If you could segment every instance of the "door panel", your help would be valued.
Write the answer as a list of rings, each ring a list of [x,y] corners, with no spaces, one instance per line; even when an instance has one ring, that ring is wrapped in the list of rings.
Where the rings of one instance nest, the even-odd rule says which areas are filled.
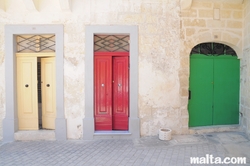
[[[227,55],[228,56],[224,56],[214,57],[214,111],[214,115],[213,124],[216,125],[234,124],[238,124],[239,122],[239,60],[235,57]]]
[[[17,57],[17,96],[18,112],[19,130],[38,130],[38,108],[37,87],[37,58],[35,57]]]
[[[95,97],[94,95],[95,103],[95,130],[112,130],[112,82],[112,57],[110,56],[95,56],[94,59],[94,87],[95,87],[94,91]]]
[[[190,61],[190,88],[189,86],[190,94],[190,98],[188,106],[189,114],[189,127],[213,125],[212,124],[212,119],[213,115],[211,109],[212,111],[213,89],[213,76],[211,72],[212,70],[213,72],[213,58],[211,57],[206,56],[202,55],[192,55]]]
[[[42,127],[48,129],[55,129],[55,123],[56,111],[56,107],[55,102],[56,104],[55,97],[56,88],[55,85],[55,58],[53,57],[49,58],[41,58],[41,70],[42,90]]]
[[[113,57],[113,109],[112,113],[113,117],[113,129],[116,130],[128,130],[128,88],[128,57]]]
[[[235,57],[229,55],[211,56],[207,56],[200,54],[193,54],[190,58],[190,82],[191,98],[188,105],[189,115],[189,127],[199,126],[214,125],[239,124],[239,60]]]

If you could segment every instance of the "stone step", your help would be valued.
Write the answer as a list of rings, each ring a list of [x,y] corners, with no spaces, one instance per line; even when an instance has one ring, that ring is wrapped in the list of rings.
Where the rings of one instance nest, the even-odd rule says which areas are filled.
[[[215,126],[209,126],[197,127],[193,127],[189,128],[189,134],[201,134],[208,133],[219,132],[234,131],[240,131],[241,129],[240,130],[240,125],[219,125]]]
[[[15,138],[15,140],[22,141],[39,140],[56,140],[55,137],[55,131],[53,130],[34,130],[30,131],[19,131],[15,132],[14,136]]]
[[[128,131],[95,131],[94,134],[94,139],[127,139],[132,138],[132,136],[130,132]]]

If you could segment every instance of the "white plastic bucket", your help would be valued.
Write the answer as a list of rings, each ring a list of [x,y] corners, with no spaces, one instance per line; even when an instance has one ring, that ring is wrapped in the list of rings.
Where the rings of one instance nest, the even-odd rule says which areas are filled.
[[[170,129],[159,129],[159,139],[162,140],[170,140],[171,138],[171,134],[172,130]]]

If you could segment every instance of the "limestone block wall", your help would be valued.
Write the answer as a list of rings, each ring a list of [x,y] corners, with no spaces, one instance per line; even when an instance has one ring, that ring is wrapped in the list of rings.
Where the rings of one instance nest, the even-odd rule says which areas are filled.
[[[191,51],[193,47],[200,43],[207,42],[214,42],[223,43],[228,45],[232,47],[236,52],[239,58],[243,57],[242,56],[242,44],[243,12],[243,4],[238,1],[231,1],[221,0],[217,1],[211,0],[207,1],[193,0],[190,8],[183,9],[180,14],[181,16],[181,37],[180,60],[180,64],[181,68],[179,72],[180,83],[181,97],[181,105],[183,109],[182,113],[182,117],[183,121],[188,121],[188,113],[187,108],[188,98],[189,76],[189,56]]]
[[[250,59],[250,30],[249,32],[250,26],[250,3],[249,1],[245,1],[244,5],[243,16],[244,25],[243,30],[243,57],[241,63],[241,90],[240,107],[240,111],[242,114],[241,120],[242,119],[241,123],[242,129],[248,133],[249,136],[250,134]]]
[[[71,7],[67,9],[67,4],[62,4],[63,1],[53,1],[49,0],[37,1],[34,5],[32,0],[28,1],[18,0],[6,0],[0,7],[0,16],[1,20],[0,25],[0,140],[2,137],[2,120],[5,116],[5,75],[4,71],[5,67],[4,59],[9,55],[4,55],[4,25],[9,24],[64,24],[64,65],[62,69],[64,72],[64,100],[65,116],[67,120],[67,137],[70,139],[81,139],[82,135],[82,120],[85,114],[84,106],[85,94],[84,79],[85,73],[84,69],[85,63],[85,25],[137,25],[139,32],[139,109],[138,115],[141,121],[141,136],[156,135],[159,127],[168,127],[172,129],[174,133],[182,133],[187,132],[187,120],[186,100],[182,100],[181,96],[187,96],[186,88],[180,88],[188,86],[186,71],[188,67],[188,62],[186,58],[180,57],[180,9],[179,0],[101,0],[77,0],[71,1]]]
[[[243,14],[243,4],[238,1],[229,1],[223,0],[215,1],[211,0],[209,1],[205,1],[193,0],[192,4],[190,9],[182,10],[181,15],[182,29],[181,36],[187,48],[192,48],[196,45],[202,42],[219,42],[227,44],[235,49],[237,53],[241,53],[242,47],[242,36],[243,20],[242,22]],[[183,50],[191,51],[189,49],[187,50],[185,46]],[[243,55],[239,54],[238,56],[240,57]]]

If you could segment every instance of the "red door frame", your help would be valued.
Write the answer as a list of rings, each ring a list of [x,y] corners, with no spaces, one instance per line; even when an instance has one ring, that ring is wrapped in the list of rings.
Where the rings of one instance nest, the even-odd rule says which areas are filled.
[[[114,84],[113,77],[113,57],[129,57],[129,53],[130,52],[95,52],[94,55],[94,90],[94,106],[95,130],[128,130],[129,102],[129,58],[127,60],[128,65],[127,78],[127,94],[125,95],[127,99],[124,100],[123,103],[127,103],[127,107],[126,112],[116,113],[113,112],[114,104],[114,99],[113,94],[114,96],[113,82]],[[103,59],[105,64],[109,66],[103,67],[106,71],[98,67],[98,59]],[[97,76],[96,72],[100,74],[101,72],[103,76]],[[127,125],[121,125],[120,121],[124,121],[122,123]],[[105,81],[103,80],[97,80],[100,79],[106,79]],[[125,119],[125,113],[127,117]],[[104,98],[103,100],[104,96],[106,96],[105,99]],[[105,82],[106,83],[101,83],[101,82]],[[105,84],[105,88],[104,86],[103,84]],[[99,85],[100,83],[100,86],[96,86]],[[112,116],[115,115],[117,116]]]

